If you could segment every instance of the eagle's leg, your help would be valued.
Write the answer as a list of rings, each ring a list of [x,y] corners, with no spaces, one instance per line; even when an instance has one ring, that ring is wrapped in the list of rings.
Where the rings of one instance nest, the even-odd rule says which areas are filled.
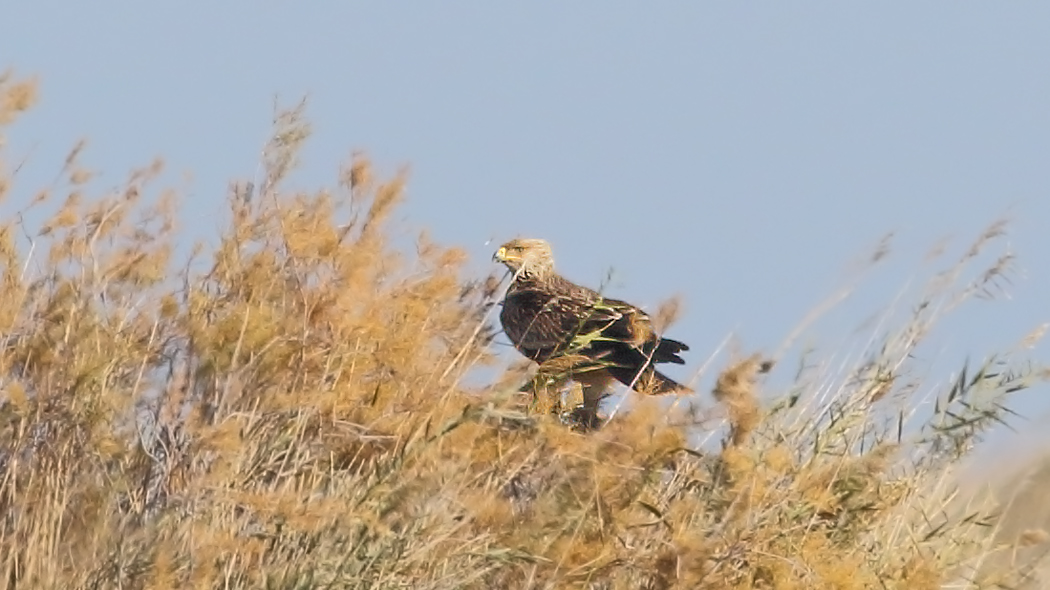
[[[604,370],[592,370],[572,375],[573,380],[580,384],[582,396],[582,404],[573,407],[573,418],[576,423],[587,430],[596,429],[601,423],[598,413],[601,402],[608,396],[616,379]]]

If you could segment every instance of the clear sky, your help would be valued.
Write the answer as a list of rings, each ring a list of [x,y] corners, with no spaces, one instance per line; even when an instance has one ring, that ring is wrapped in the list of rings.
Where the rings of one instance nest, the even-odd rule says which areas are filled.
[[[929,276],[922,257],[940,239],[950,237],[953,257],[988,224],[1005,214],[1013,218],[1009,241],[1019,260],[1007,303],[968,305],[938,330],[924,360],[944,363],[941,380],[968,355],[976,359],[1015,342],[1050,316],[1050,4],[970,2],[710,2],[646,4],[610,1],[502,3],[281,2],[34,2],[11,3],[0,18],[0,66],[40,76],[42,103],[13,130],[12,151],[29,158],[17,184],[25,197],[52,180],[70,146],[82,136],[91,141],[84,161],[102,173],[102,187],[120,185],[129,169],[163,156],[171,183],[185,190],[184,228],[189,239],[216,235],[228,181],[253,177],[278,95],[288,104],[306,94],[315,131],[295,183],[306,189],[330,185],[352,149],[366,149],[385,171],[408,163],[412,172],[403,220],[471,253],[474,273],[484,273],[495,245],[517,235],[551,240],[560,268],[569,278],[596,287],[614,267],[610,294],[649,307],[675,292],[683,295],[686,315],[669,335],[689,342],[694,369],[733,331],[747,350],[773,351],[811,308],[848,281],[852,269],[889,231],[897,232],[893,260],[861,287],[857,297],[814,329],[813,342],[835,349],[869,315],[911,281]],[[1018,409],[1039,421],[1042,389],[1021,400]]]

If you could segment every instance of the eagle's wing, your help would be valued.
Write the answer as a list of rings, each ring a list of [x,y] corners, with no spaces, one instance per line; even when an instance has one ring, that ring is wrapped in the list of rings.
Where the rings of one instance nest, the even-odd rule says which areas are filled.
[[[684,364],[685,360],[678,356],[680,352],[688,350],[688,346],[681,342],[675,340],[659,337],[656,332],[649,315],[639,308],[620,300],[604,299],[600,305],[612,307],[618,311],[619,318],[603,330],[603,335],[612,340],[621,342],[631,348],[640,350],[654,363],[665,363]]]
[[[510,291],[504,300],[501,320],[508,337],[523,354],[539,361],[554,353],[578,347],[573,342],[578,336],[600,331],[621,318],[621,312],[612,308],[594,308],[592,299],[586,293],[573,291],[553,292],[543,289],[526,288]]]
[[[684,360],[677,353],[689,349],[684,343],[659,337],[656,333],[650,317],[640,309],[621,300],[605,299],[593,305],[595,310],[609,309],[615,311],[606,315],[617,318],[603,325],[596,323],[585,324],[585,328],[590,327],[596,329],[588,336],[579,336],[590,338],[582,352],[591,359],[599,360],[613,377],[638,391],[649,393],[662,393],[674,391],[689,391],[689,389],[655,370],[653,364],[665,362],[684,364]]]

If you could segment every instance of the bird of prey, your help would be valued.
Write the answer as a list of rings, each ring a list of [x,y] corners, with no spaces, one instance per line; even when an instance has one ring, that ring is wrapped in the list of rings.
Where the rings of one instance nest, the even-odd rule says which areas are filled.
[[[616,380],[639,392],[650,394],[692,391],[654,369],[657,363],[685,364],[679,353],[688,350],[687,344],[657,335],[648,315],[640,309],[623,301],[603,297],[594,290],[572,283],[555,272],[552,251],[547,241],[539,239],[515,239],[500,247],[492,258],[507,266],[514,275],[502,305],[500,319],[505,333],[518,351],[541,365],[566,357],[584,360],[573,365],[573,378],[585,387],[605,388]]]

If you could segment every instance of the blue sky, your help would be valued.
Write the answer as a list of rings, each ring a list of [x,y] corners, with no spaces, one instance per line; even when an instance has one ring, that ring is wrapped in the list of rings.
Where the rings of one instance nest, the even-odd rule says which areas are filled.
[[[17,187],[25,199],[52,180],[71,144],[85,136],[91,141],[84,161],[101,173],[100,187],[119,186],[131,169],[163,156],[170,183],[183,190],[186,241],[218,233],[227,182],[254,176],[277,96],[288,104],[307,94],[314,131],[294,183],[307,190],[331,184],[352,149],[365,149],[386,172],[410,164],[409,198],[401,219],[471,253],[474,273],[485,273],[495,245],[516,235],[549,238],[564,275],[596,287],[614,267],[610,294],[646,306],[681,293],[687,313],[669,334],[690,343],[693,369],[732,331],[746,348],[773,352],[807,312],[849,280],[858,263],[888,232],[896,232],[892,260],[861,286],[855,298],[817,325],[808,340],[835,350],[867,316],[889,302],[907,284],[930,276],[923,257],[936,242],[948,237],[953,258],[995,218],[1011,216],[1009,245],[1019,258],[1008,302],[969,304],[938,329],[922,361],[937,364],[939,380],[962,362],[1008,346],[1050,318],[1050,251],[1045,234],[1050,208],[1050,3],[664,3],[656,7],[624,2],[418,3],[409,9],[382,2],[95,2],[16,2],[0,21],[0,66],[40,76],[42,103],[12,129],[11,152],[28,158]],[[1018,401],[1017,409],[1037,420],[1045,388]],[[0,205],[0,213],[10,214],[18,199]]]

